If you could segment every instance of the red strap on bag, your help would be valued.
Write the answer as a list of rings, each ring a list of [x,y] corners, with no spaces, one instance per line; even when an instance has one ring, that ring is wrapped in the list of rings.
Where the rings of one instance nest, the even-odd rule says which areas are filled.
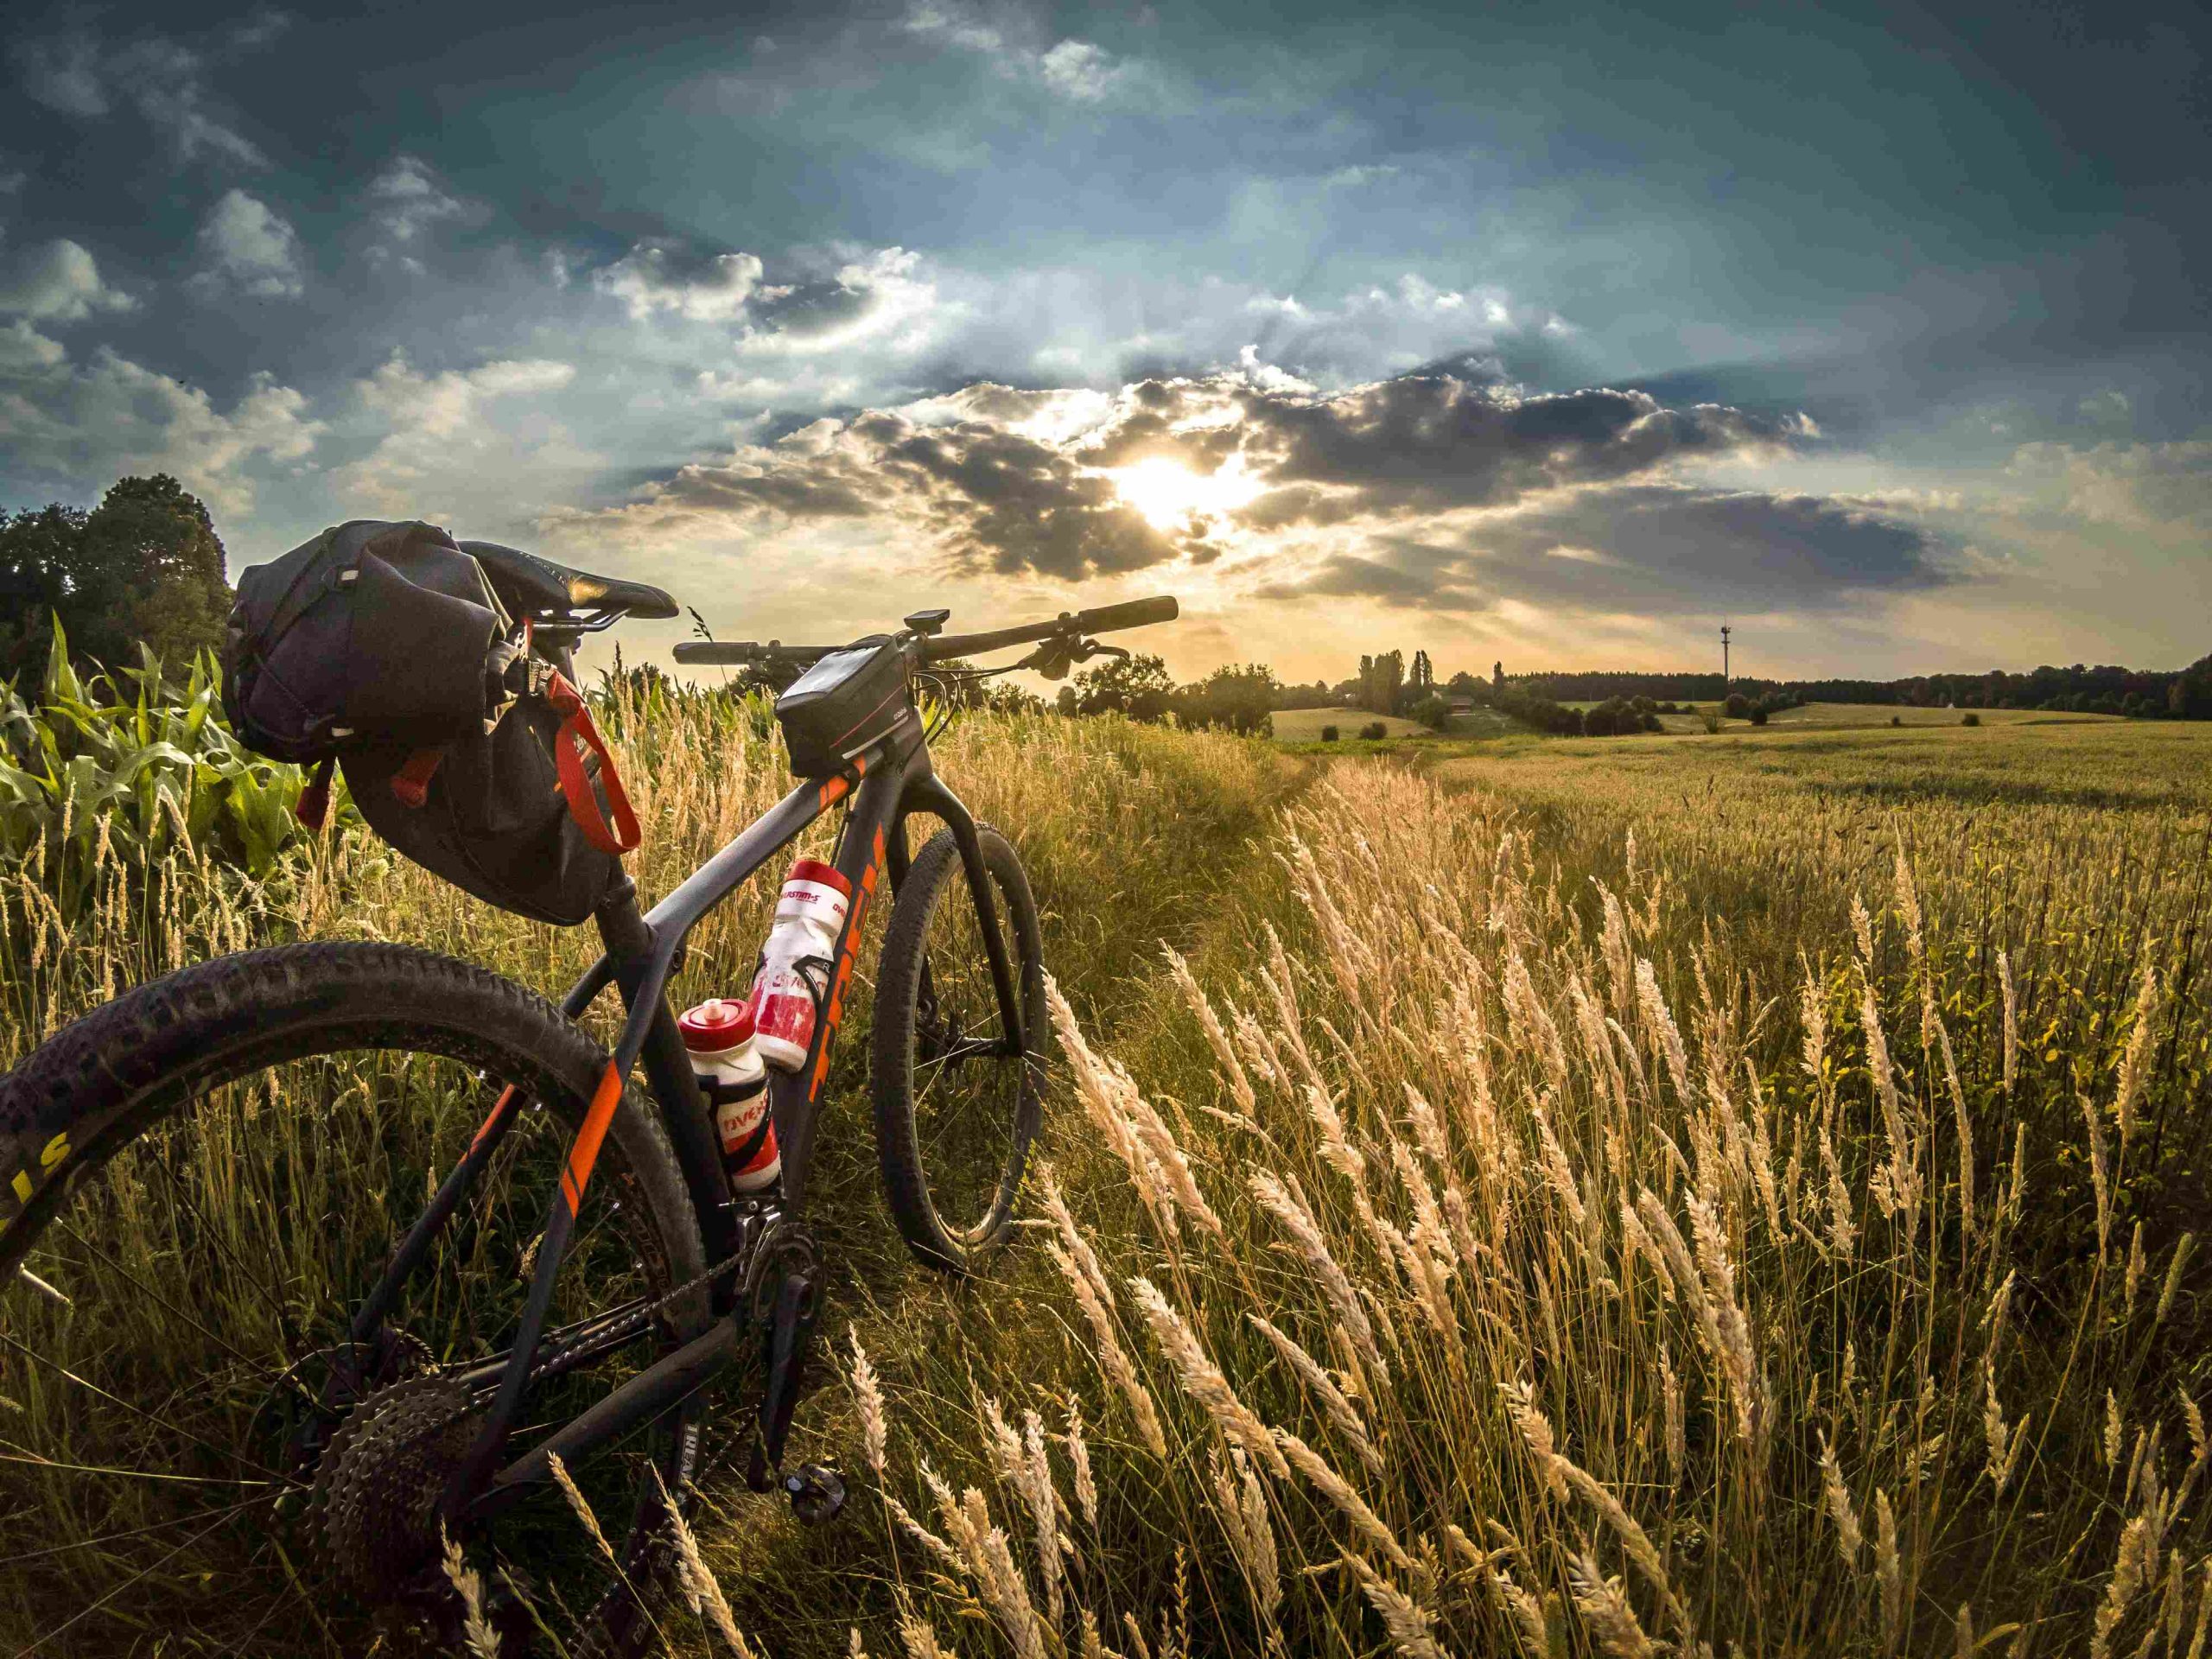
[[[640,831],[613,759],[578,690],[557,671],[551,674],[547,694],[549,704],[565,717],[556,734],[556,754],[559,780],[571,814],[588,841],[601,852],[617,856],[632,850],[641,842]],[[600,779],[613,822],[612,829],[601,811],[587,772],[583,750],[587,747],[600,760]]]
[[[294,810],[296,820],[310,832],[320,832],[327,819],[334,760],[326,756],[319,764],[296,800]]]
[[[445,758],[443,747],[424,747],[414,751],[390,780],[390,788],[392,794],[409,808],[419,810],[426,804],[428,786]]]

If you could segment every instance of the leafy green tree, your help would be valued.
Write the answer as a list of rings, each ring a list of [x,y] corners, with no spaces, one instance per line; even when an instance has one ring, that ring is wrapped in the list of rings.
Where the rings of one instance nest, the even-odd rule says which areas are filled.
[[[1170,711],[1175,688],[1161,658],[1155,655],[1134,655],[1125,658],[1115,658],[1075,677],[1075,713],[1086,715],[1119,712],[1136,720],[1157,723]]]
[[[1447,699],[1432,691],[1411,706],[1409,716],[1427,727],[1440,733],[1448,729],[1451,715],[1451,708]]]
[[[2208,655],[2192,664],[2170,684],[2167,697],[2168,712],[2175,716],[2188,719],[2212,719],[2212,655]]]
[[[205,505],[166,474],[119,480],[88,515],[59,505],[13,515],[0,526],[0,676],[41,669],[47,655],[48,616],[58,617],[78,658],[112,664],[133,660],[141,643],[168,663],[188,663],[200,648],[219,646],[233,595],[225,575],[225,551]]]
[[[1221,727],[1243,734],[1272,734],[1272,709],[1281,689],[1268,664],[1242,665],[1223,665],[1203,681],[1182,689],[1174,699],[1174,710],[1185,723],[1196,727]]]
[[[55,503],[36,512],[24,511],[0,519],[0,677],[26,686],[37,681],[47,658],[54,617],[63,617],[65,627],[77,626],[69,584],[82,541],[86,514],[83,511]]]

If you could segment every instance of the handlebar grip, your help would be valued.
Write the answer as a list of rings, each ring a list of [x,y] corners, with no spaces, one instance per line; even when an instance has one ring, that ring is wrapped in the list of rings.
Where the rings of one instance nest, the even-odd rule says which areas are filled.
[[[1078,613],[1076,620],[1079,630],[1086,633],[1116,631],[1173,620],[1180,613],[1177,599],[1165,595],[1086,610]]]
[[[674,658],[680,664],[700,665],[741,665],[760,660],[761,654],[758,649],[738,643],[690,641],[677,644],[673,649]]]

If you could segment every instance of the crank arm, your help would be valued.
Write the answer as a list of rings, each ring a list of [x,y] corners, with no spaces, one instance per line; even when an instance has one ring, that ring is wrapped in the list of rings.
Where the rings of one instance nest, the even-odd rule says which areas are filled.
[[[756,1492],[771,1491],[777,1483],[785,1444],[797,1400],[818,1306],[817,1290],[811,1279],[797,1273],[786,1274],[780,1280],[767,1332],[766,1379],[746,1477],[748,1486]]]

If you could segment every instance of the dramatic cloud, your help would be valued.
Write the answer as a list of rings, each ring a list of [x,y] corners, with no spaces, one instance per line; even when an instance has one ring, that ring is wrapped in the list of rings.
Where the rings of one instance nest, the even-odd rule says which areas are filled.
[[[324,428],[306,416],[307,399],[265,375],[255,377],[227,412],[218,410],[207,391],[143,366],[103,346],[84,365],[71,365],[59,346],[19,327],[13,335],[0,332],[0,445],[16,467],[51,475],[111,479],[123,474],[170,472],[221,512],[250,512],[256,494],[251,471],[265,464],[296,462],[309,454]]]
[[[1071,580],[1183,560],[1207,566],[1234,548],[1265,561],[1267,531],[1357,524],[1382,531],[1407,517],[1498,506],[1656,472],[1677,458],[1783,448],[1797,428],[1719,407],[1665,410],[1643,394],[1601,391],[1543,396],[1433,376],[1386,382],[1332,396],[1260,385],[1243,375],[1133,385],[1114,397],[1077,391],[1023,391],[989,384],[848,422],[820,420],[773,443],[741,445],[726,464],[688,466],[613,516],[628,536],[684,534],[721,519],[768,532],[793,519],[880,518],[929,533],[950,569]],[[1420,579],[1410,569],[1380,568],[1369,580],[1377,594],[1417,597]],[[1679,533],[1717,532],[1726,514]],[[1325,580],[1348,582],[1359,574],[1350,567]]]
[[[204,264],[193,280],[204,291],[231,289],[257,298],[297,298],[305,291],[300,239],[291,225],[264,202],[236,188],[224,194],[208,214],[198,238]]]
[[[970,420],[923,426],[899,413],[872,411],[849,424],[825,418],[767,446],[741,446],[725,464],[690,466],[646,491],[639,503],[609,514],[568,517],[569,531],[596,521],[636,542],[722,527],[771,531],[798,520],[874,520],[931,535],[952,569],[1039,574],[1063,579],[1146,568],[1175,557],[1179,544],[1121,499],[1109,479],[1089,474],[1062,448],[995,424]]]
[[[73,240],[56,239],[10,264],[0,274],[0,312],[41,321],[66,322],[81,320],[97,310],[130,310],[134,303],[130,297],[103,283],[92,253]]]
[[[178,162],[210,160],[257,168],[269,165],[266,155],[217,108],[206,84],[207,69],[218,60],[245,54],[264,46],[281,30],[281,20],[269,14],[210,45],[192,46],[155,34],[121,42],[106,42],[82,31],[22,41],[14,52],[21,84],[29,97],[48,107],[84,120],[106,117],[119,102],[129,105],[168,142]]]
[[[1929,590],[1961,579],[1937,538],[1918,527],[1812,497],[1640,485],[1575,491],[1508,514],[1486,514],[1448,536],[1377,536],[1355,552],[1331,553],[1307,575],[1263,589],[1268,597],[1355,596],[1424,609],[1474,613],[1508,601],[1555,611],[1641,614],[1832,611],[1862,605],[1872,595]]]

